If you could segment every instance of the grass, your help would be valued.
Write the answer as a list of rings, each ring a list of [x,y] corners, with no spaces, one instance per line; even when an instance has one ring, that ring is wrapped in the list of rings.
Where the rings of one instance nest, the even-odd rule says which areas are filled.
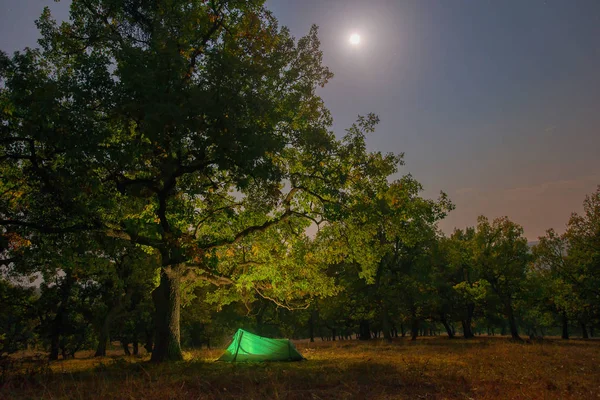
[[[600,340],[548,340],[532,344],[510,342],[505,338],[487,337],[470,340],[439,338],[422,338],[416,342],[401,339],[389,345],[379,341],[364,344],[357,341],[317,342],[297,341],[296,346],[308,361],[291,363],[232,364],[211,362],[221,354],[219,350],[200,350],[186,353],[186,362],[158,365],[147,363],[148,356],[132,357],[112,356],[95,360],[90,354],[78,355],[78,359],[51,363],[46,373],[14,375],[0,387],[0,398],[87,399],[279,399],[537,399],[600,399]]]

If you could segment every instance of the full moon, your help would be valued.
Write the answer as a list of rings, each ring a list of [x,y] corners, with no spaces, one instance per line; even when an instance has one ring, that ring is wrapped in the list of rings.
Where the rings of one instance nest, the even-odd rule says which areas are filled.
[[[352,45],[358,45],[360,43],[360,39],[361,39],[359,35],[355,33],[351,35],[349,40]]]

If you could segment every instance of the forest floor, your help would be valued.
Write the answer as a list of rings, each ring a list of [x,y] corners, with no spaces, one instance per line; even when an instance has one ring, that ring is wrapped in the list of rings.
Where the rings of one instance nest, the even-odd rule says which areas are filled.
[[[159,365],[149,363],[147,355],[126,357],[118,354],[103,358],[91,358],[92,352],[77,353],[77,359],[53,361],[43,370],[24,363],[20,364],[28,373],[7,375],[0,385],[0,398],[87,399],[405,399],[600,399],[600,340],[545,340],[534,344],[510,342],[506,337],[480,337],[470,340],[435,337],[416,340],[398,339],[389,345],[381,341],[364,342],[352,341],[320,342],[296,341],[296,347],[308,359],[303,362],[239,364],[213,362],[223,350],[198,350],[185,353],[186,361]]]

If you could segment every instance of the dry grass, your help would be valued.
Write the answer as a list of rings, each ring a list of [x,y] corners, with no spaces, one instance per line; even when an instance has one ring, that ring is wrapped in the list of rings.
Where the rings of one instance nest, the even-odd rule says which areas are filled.
[[[101,359],[85,358],[55,362],[50,365],[52,372],[26,377],[13,377],[0,388],[0,398],[89,399],[268,399],[568,399],[587,399],[600,398],[600,341],[569,341],[551,340],[533,344],[512,343],[503,338],[479,338],[467,341],[433,338],[420,340],[414,343],[403,339],[388,345],[381,342],[363,343],[352,341],[310,343],[303,341],[295,344],[308,360],[304,362],[288,363],[234,364],[211,362],[221,354],[218,350],[205,350],[186,353],[186,362],[162,365],[149,364],[147,356],[135,357],[114,356]]]

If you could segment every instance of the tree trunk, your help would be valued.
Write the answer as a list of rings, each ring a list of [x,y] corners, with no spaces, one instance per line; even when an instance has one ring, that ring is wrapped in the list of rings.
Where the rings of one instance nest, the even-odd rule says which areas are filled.
[[[475,336],[472,330],[472,320],[474,312],[475,307],[473,303],[470,303],[466,305],[466,319],[462,321],[463,330],[463,334],[464,338],[472,338]]]
[[[262,305],[261,305],[255,317],[256,323],[256,333],[260,336],[264,336],[264,325],[263,321],[264,317],[264,314],[266,310],[266,306]]]
[[[589,334],[590,338],[593,338],[594,336],[594,328],[592,325],[589,329]]]
[[[137,356],[139,353],[139,341],[138,334],[137,330],[135,330],[133,336],[132,341],[133,355]]]
[[[153,332],[149,331],[150,330],[145,330],[145,342],[144,347],[147,352],[148,353],[152,353],[154,344],[153,341]]]
[[[448,336],[450,339],[454,338],[454,334],[450,326],[447,321],[446,317],[442,314],[441,317],[441,321],[443,325],[447,332]]]
[[[382,322],[383,336],[385,341],[389,343],[393,342],[392,341],[391,329],[390,325],[389,316],[387,310],[387,305],[384,304],[382,314]]]
[[[153,299],[155,306],[155,344],[150,361],[156,362],[171,361],[178,361],[183,359],[180,344],[180,273],[173,267],[169,267],[161,269],[161,277],[159,286],[153,291]]]
[[[97,348],[94,357],[104,357],[106,356],[106,352],[107,346],[109,342],[109,337],[107,332],[105,332],[104,327],[103,327],[100,333]]]
[[[569,339],[569,335],[568,318],[566,312],[563,311],[562,316],[562,334],[561,338],[566,340]]]
[[[58,328],[56,323],[55,322],[51,332],[51,338],[50,343],[51,341],[50,349],[49,360],[52,361],[58,360],[59,350],[60,329]]]
[[[113,311],[112,309],[107,315],[102,326],[101,330],[99,334],[99,339],[97,349],[93,357],[102,357],[106,356],[106,351],[110,336],[110,329],[112,321]]]
[[[416,340],[419,333],[419,321],[416,316],[416,310],[413,308],[411,311],[411,340],[414,341]]]
[[[50,336],[51,350],[50,348],[49,361],[58,360],[58,358],[60,347],[60,337],[63,331],[64,321],[72,285],[73,285],[73,280],[70,272],[67,271],[61,286],[61,301],[56,313],[55,317],[52,322]],[[63,360],[65,357],[63,353]]]
[[[518,329],[512,306],[509,302],[506,306],[506,310],[508,318],[512,339],[515,340],[521,341],[522,340],[519,335],[518,330]]]
[[[313,311],[311,311],[311,313],[309,321],[309,327],[310,341],[311,343],[314,342],[314,332],[315,316],[315,312]]]
[[[580,324],[582,332],[582,337],[583,339],[587,339],[589,338],[586,325],[584,322],[580,322]]]
[[[417,339],[419,332],[419,320],[415,318],[413,318],[411,324],[411,340],[414,341]]]
[[[129,349],[129,344],[126,340],[122,340],[121,343],[123,349],[126,356],[130,356],[131,354],[130,350]]]
[[[463,337],[467,339],[472,338],[475,336],[473,332],[471,327],[471,323],[469,319],[465,320],[462,320],[461,322],[463,330]]]
[[[370,340],[371,338],[370,328],[369,321],[367,320],[361,320],[359,326],[359,340]]]

